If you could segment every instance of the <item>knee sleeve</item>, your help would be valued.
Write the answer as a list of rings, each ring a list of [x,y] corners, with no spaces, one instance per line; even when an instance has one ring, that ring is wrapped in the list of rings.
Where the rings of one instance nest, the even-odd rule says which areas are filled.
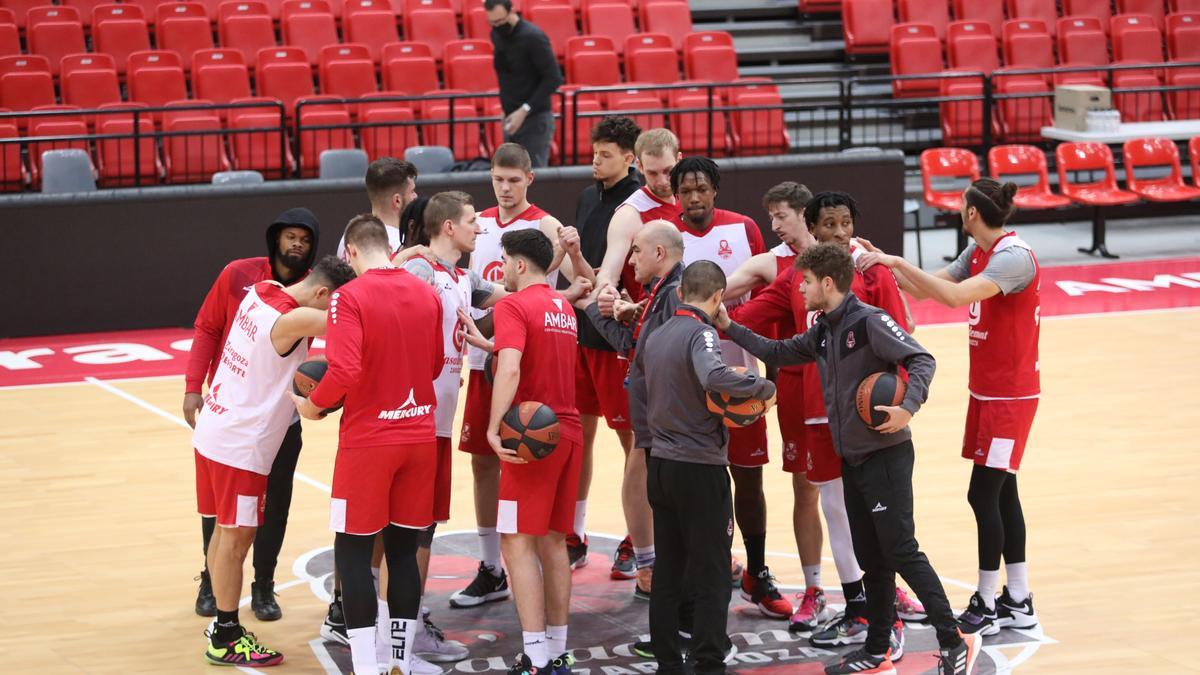
[[[830,545],[841,583],[846,584],[856,582],[864,576],[855,554],[845,502],[842,479],[836,479],[819,486],[821,507],[826,520]]]

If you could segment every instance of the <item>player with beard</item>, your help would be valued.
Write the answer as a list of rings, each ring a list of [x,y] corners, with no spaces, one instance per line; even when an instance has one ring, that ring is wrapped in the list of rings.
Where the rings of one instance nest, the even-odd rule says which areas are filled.
[[[195,320],[193,338],[186,370],[183,415],[189,426],[195,428],[196,414],[203,402],[202,391],[206,378],[210,385],[220,363],[220,353],[239,305],[253,284],[268,280],[290,285],[305,277],[313,263],[319,239],[319,225],[315,216],[306,208],[294,208],[281,213],[266,229],[267,256],[234,260],[223,269],[205,298]],[[270,472],[267,485],[268,504],[255,537],[253,565],[256,573],[252,585],[252,609],[259,620],[272,621],[281,619],[282,613],[274,597],[274,575],[286,528],[295,470],[302,444],[299,416],[295,416],[282,440]],[[200,574],[195,610],[201,616],[216,616],[217,610],[207,565]],[[216,523],[215,517],[202,516],[202,542],[206,558]]]
[[[417,170],[415,166],[409,162],[390,157],[383,157],[369,164],[365,179],[367,193],[371,206],[371,213],[384,224],[387,230],[390,248],[394,252],[398,250],[406,243],[402,215],[408,206],[418,197],[415,185]],[[337,255],[343,260],[347,260],[344,234],[338,244]]]

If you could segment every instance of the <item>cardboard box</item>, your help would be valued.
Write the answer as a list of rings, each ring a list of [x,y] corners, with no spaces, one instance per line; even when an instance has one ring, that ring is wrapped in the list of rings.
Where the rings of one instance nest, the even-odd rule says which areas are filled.
[[[1086,117],[1088,110],[1104,110],[1112,108],[1111,91],[1106,88],[1089,85],[1066,85],[1055,88],[1055,107],[1054,124],[1056,128],[1078,131],[1087,131]]]

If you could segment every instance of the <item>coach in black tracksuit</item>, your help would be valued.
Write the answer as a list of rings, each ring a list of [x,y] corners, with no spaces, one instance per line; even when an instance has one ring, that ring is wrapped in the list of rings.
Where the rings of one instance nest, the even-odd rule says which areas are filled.
[[[729,320],[723,311],[715,320],[730,339],[769,365],[786,366],[816,361],[820,373],[834,447],[842,460],[845,498],[856,556],[863,569],[868,602],[869,631],[863,653],[854,652],[841,664],[829,667],[827,673],[857,672],[873,667],[870,662],[886,658],[892,621],[895,574],[899,572],[925,606],[942,650],[941,657],[952,665],[950,673],[959,672],[958,660],[965,665],[967,652],[940,581],[914,536],[912,477],[915,451],[907,424],[926,399],[935,368],[935,359],[884,311],[861,302],[849,290],[854,268],[849,253],[830,243],[805,250],[796,262],[805,275],[804,294],[807,309],[824,311],[810,330],[786,340],[768,340]],[[855,399],[859,383],[873,372],[896,372],[899,365],[908,370],[908,389],[900,405],[884,407],[889,419],[872,429],[858,416]]]
[[[685,597],[695,601],[690,656],[691,670],[697,674],[725,673],[724,657],[730,643],[726,631],[731,588],[729,582],[730,549],[733,535],[732,502],[727,453],[728,433],[720,418],[707,410],[707,390],[735,396],[768,399],[775,395],[775,384],[752,373],[741,374],[727,367],[721,360],[720,340],[710,318],[722,305],[726,278],[719,267],[708,261],[697,261],[684,270],[680,286],[682,301],[673,316],[640,343],[634,358],[644,374],[647,391],[647,421],[652,436],[648,461],[648,498],[653,511],[656,554],[650,603],[650,631],[659,674],[685,673],[679,643],[679,608]]]

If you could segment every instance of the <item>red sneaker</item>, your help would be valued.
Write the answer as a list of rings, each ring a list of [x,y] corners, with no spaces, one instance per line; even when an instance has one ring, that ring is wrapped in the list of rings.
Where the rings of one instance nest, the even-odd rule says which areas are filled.
[[[794,611],[790,602],[781,595],[776,586],[774,578],[770,573],[768,568],[764,568],[756,577],[751,577],[748,572],[744,572],[741,581],[741,595],[743,599],[756,605],[762,614],[770,618],[783,619],[789,619]]]

